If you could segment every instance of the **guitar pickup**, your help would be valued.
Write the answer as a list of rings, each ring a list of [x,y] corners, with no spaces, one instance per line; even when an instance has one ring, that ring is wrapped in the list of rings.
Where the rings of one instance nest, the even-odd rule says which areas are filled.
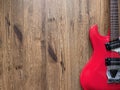
[[[120,65],[120,58],[106,58],[105,60],[105,64],[106,66],[115,65]]]
[[[112,50],[120,47],[120,40],[118,38],[117,40],[111,41],[105,44],[106,49],[108,50]]]
[[[106,58],[105,60],[105,64],[107,67],[107,69],[106,74],[108,79],[108,83],[120,83],[120,58]]]

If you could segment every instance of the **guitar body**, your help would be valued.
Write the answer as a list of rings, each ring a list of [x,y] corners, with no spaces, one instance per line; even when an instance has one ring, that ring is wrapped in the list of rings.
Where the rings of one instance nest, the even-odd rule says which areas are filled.
[[[92,44],[93,50],[92,56],[91,57],[89,61],[85,67],[83,69],[80,75],[80,82],[83,89],[84,90],[120,90],[120,84],[111,84],[107,83],[108,81],[106,73],[107,67],[105,65],[105,58],[112,57],[120,57],[120,55],[118,53],[111,51],[107,51],[105,45],[108,41],[109,43],[110,38],[109,34],[108,36],[102,36],[98,33],[98,29],[97,25],[95,25],[91,27],[90,31],[89,35],[90,33],[90,40]]]

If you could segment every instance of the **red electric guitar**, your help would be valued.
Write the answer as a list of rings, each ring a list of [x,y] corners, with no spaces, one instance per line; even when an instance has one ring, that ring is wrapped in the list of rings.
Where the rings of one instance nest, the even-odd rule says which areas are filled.
[[[90,31],[90,38],[92,45],[93,49],[93,53],[89,61],[86,66],[85,66],[80,74],[80,83],[83,89],[84,90],[120,90],[120,46],[119,31],[118,8],[118,0],[110,0],[110,34],[109,34],[106,36],[102,36],[98,33],[98,29],[97,25],[92,26],[89,31]]]

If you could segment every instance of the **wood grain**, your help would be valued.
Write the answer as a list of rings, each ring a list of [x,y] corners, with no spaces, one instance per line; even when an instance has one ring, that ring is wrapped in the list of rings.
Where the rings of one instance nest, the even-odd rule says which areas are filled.
[[[81,90],[81,87],[79,83],[79,75],[83,67],[86,63],[90,57],[92,50],[88,35],[90,26],[97,23],[99,27],[99,31],[102,35],[106,35],[109,27],[109,0],[0,0],[0,90]]]

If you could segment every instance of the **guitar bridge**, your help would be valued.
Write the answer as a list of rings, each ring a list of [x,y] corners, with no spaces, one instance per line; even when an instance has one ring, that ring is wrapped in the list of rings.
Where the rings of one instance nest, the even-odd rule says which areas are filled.
[[[107,58],[105,61],[105,65],[107,66],[107,70],[106,74],[108,79],[108,83],[120,83],[120,58]]]

